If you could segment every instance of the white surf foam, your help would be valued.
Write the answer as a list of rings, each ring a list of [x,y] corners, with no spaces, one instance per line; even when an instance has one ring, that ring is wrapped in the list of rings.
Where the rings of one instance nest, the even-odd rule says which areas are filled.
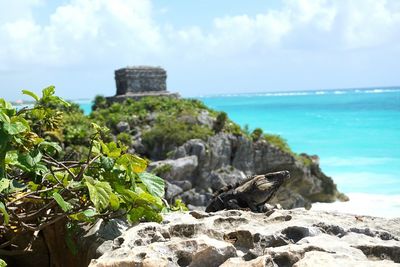
[[[332,211],[351,214],[360,215],[364,215],[381,217],[390,218],[400,217],[400,195],[382,195],[376,194],[354,193],[349,193],[345,195],[350,197],[350,201],[346,202],[322,203],[314,203],[312,206],[312,210]]]

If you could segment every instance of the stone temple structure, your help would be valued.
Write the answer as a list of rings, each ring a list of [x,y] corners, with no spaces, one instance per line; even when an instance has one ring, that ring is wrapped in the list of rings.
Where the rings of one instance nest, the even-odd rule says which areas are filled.
[[[135,66],[133,67],[128,67],[119,69],[115,71],[115,78],[117,90],[116,95],[107,99],[110,101],[122,101],[128,98],[132,98],[137,100],[143,97],[148,96],[160,96],[179,97],[179,93],[171,93],[166,90],[166,84],[167,74],[165,70],[161,67],[139,66]]]

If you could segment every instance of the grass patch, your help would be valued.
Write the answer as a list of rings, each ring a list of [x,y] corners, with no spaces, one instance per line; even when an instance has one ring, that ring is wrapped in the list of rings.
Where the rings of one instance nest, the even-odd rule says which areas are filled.
[[[279,135],[273,134],[264,134],[264,139],[268,141],[270,143],[274,145],[283,151],[291,154],[294,155],[294,153],[289,146],[286,140]]]

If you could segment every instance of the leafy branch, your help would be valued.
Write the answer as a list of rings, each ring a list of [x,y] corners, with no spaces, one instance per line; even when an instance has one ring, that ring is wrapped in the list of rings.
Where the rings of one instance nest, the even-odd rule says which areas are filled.
[[[92,123],[89,150],[85,157],[75,160],[61,157],[65,145],[50,136],[48,132],[60,132],[63,113],[59,106],[66,108],[71,105],[55,95],[54,87],[50,86],[42,91],[42,97],[24,89],[23,93],[33,98],[36,102],[32,108],[18,110],[4,99],[0,99],[0,255],[9,253],[14,250],[13,241],[17,235],[31,232],[36,233],[61,220],[84,223],[93,223],[99,218],[125,217],[132,223],[144,221],[162,221],[161,213],[167,208],[163,201],[164,191],[164,181],[153,174],[146,173],[147,161],[136,155],[127,153],[127,147],[119,142],[107,142],[101,137],[108,131],[104,128]],[[30,249],[28,248],[17,248],[22,251]]]

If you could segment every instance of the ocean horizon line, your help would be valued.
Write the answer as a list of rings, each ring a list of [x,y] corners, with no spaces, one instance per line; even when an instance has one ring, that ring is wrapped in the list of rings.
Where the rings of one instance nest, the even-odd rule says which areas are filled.
[[[378,86],[376,87],[370,87],[348,88],[339,88],[323,89],[301,90],[276,91],[269,91],[249,92],[227,93],[210,94],[206,94],[194,96],[190,96],[189,98],[202,98],[225,97],[241,97],[268,96],[298,96],[313,95],[336,94],[359,93],[381,93],[400,92],[400,86]]]
[[[367,87],[345,88],[338,88],[318,89],[302,90],[268,91],[243,92],[229,93],[204,94],[200,95],[192,95],[182,96],[185,98],[200,98],[227,97],[241,97],[266,96],[293,96],[316,95],[322,95],[330,93],[336,94],[357,93],[381,93],[400,92],[400,85],[397,86],[381,86]],[[85,103],[94,101],[95,95],[91,98],[82,98],[72,99],[66,98],[66,100],[71,102],[78,103]],[[35,102],[31,100],[23,100],[19,99],[10,101],[14,105],[28,104],[32,104]],[[98,94],[102,96],[104,95]]]

